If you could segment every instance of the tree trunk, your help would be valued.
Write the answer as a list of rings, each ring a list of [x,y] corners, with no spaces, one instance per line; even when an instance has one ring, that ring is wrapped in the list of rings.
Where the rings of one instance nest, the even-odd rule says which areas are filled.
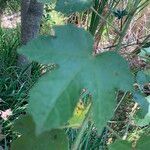
[[[6,2],[0,0],[0,26],[1,28],[1,24],[3,12],[4,11],[6,6]]]
[[[40,27],[40,22],[42,17],[43,11],[43,4],[40,3],[35,0],[22,0],[21,3],[21,41],[23,45],[27,44],[27,42],[28,42],[34,38],[36,38],[38,35]],[[30,63],[25,56],[21,55],[19,55],[18,58],[18,66],[25,67]]]
[[[0,9],[0,26],[1,28],[1,24],[3,12],[1,8]]]

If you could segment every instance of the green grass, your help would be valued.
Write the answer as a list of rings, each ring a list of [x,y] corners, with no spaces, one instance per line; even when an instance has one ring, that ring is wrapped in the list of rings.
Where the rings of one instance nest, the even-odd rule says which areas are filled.
[[[48,66],[44,66],[39,64],[35,62],[32,63],[32,68],[30,77],[29,75],[26,71],[26,69],[19,68],[17,65],[17,49],[20,45],[20,28],[15,28],[17,29],[0,29],[0,81],[0,100],[1,98],[0,106],[0,110],[3,111],[8,110],[6,109],[11,109],[12,113],[12,115],[5,121],[4,119],[0,118],[0,126],[2,126],[2,133],[5,137],[4,139],[0,141],[0,146],[2,146],[7,150],[10,145],[10,144],[14,138],[16,138],[17,133],[12,130],[13,125],[16,119],[18,119],[20,115],[25,114],[26,107],[28,103],[28,93],[30,89],[37,80],[41,75],[43,71],[52,69],[55,67],[52,65]]]
[[[0,119],[0,123],[2,126],[2,131],[5,136],[6,136],[4,140],[2,140],[0,145],[7,146],[5,145],[9,145],[9,143],[13,137],[13,133],[11,130],[12,124],[15,119],[22,113],[24,112],[24,99],[26,98],[28,89],[30,86],[29,87],[30,78],[20,70],[22,69],[16,66],[17,55],[16,52],[17,47],[20,45],[19,32],[20,34],[19,29],[10,29],[4,30],[6,29],[0,29],[0,78],[0,97],[2,100],[0,104],[0,110],[3,111],[8,110],[6,109],[11,109],[13,113],[13,115],[6,121],[1,118]],[[27,82],[23,83],[21,81],[26,78]]]
[[[7,13],[18,12],[20,9],[20,4],[21,0],[0,0],[0,10],[2,10],[2,11]]]

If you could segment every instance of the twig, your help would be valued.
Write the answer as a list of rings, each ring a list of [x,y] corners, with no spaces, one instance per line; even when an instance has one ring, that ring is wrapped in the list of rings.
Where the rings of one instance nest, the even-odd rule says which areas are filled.
[[[143,46],[144,43],[145,45],[145,40],[144,38],[143,42],[137,42],[137,41],[130,43],[125,43],[121,45],[121,48],[125,48],[131,46],[137,45],[141,46],[139,45]],[[115,45],[108,46],[101,49],[107,49],[114,48],[119,44],[115,44]],[[137,40],[142,39],[146,36],[140,38]],[[150,36],[150,35],[149,33],[146,37]]]
[[[127,93],[126,91],[117,105],[114,111],[115,113],[116,111],[124,99],[127,94]]]
[[[113,136],[114,134],[117,138],[118,139],[122,140],[120,139],[122,139],[112,128],[107,125],[106,127],[109,131],[113,133]]]
[[[126,140],[128,134],[130,123],[131,125],[132,118],[134,114],[136,111],[136,109],[138,105],[138,103],[135,103],[133,108],[132,109],[131,113],[128,115],[130,116],[129,119],[126,129],[124,135],[122,139],[125,140]]]

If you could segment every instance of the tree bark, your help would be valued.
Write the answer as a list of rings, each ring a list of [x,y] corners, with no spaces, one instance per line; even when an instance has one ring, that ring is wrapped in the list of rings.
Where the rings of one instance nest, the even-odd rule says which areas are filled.
[[[3,13],[3,12],[1,8],[0,9],[0,26],[1,28],[1,23],[2,19],[1,21]]]
[[[42,17],[43,11],[43,4],[40,3],[35,0],[22,0],[21,3],[21,41],[23,45],[27,44],[29,41],[38,36],[40,27],[40,22]],[[30,63],[25,56],[21,55],[19,55],[18,58],[18,66],[25,67]]]

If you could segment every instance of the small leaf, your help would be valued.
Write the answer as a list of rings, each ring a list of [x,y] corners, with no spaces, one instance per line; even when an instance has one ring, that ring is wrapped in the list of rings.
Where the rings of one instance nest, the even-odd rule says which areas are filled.
[[[135,117],[135,121],[136,125],[141,126],[142,127],[150,124],[150,96],[147,96],[146,99],[148,103],[148,110],[147,114],[143,117],[143,114],[141,118],[141,112],[138,112]],[[140,116],[139,117],[139,115],[140,115]]]
[[[15,125],[15,130],[17,130],[23,135],[13,142],[12,147],[11,149],[14,150],[56,150],[60,149],[64,150],[68,149],[68,139],[67,139],[64,131],[62,130],[53,130],[50,132],[45,132],[40,135],[37,136],[35,133],[35,125],[31,117],[29,116],[25,116],[17,121]]]
[[[142,51],[146,54],[144,55],[150,56],[150,47],[146,48],[144,48],[140,51]]]
[[[73,128],[78,128],[82,126],[83,121],[84,121],[89,110],[91,106],[91,103],[86,106],[84,106],[80,105],[80,103],[79,101],[74,111],[72,118],[68,121],[70,127],[71,126]]]
[[[141,109],[142,116],[144,116],[148,113],[149,109],[149,102],[148,102],[146,98],[145,100],[145,97],[141,94],[138,92],[134,92],[133,95],[134,100],[140,105]]]
[[[128,14],[127,10],[123,9],[125,10],[118,10],[120,9],[113,11],[114,16],[118,18],[118,19],[122,19],[123,17],[128,15]]]
[[[132,144],[127,141],[119,140],[117,141],[116,141],[112,144],[109,146],[109,150],[131,150],[132,148]]]
[[[71,14],[71,13],[84,11],[92,6],[93,2],[93,0],[57,0],[56,6],[55,10],[56,8],[56,11],[59,11],[65,14]]]
[[[148,74],[148,70],[144,70],[146,71],[140,71],[137,73],[136,80],[139,85],[142,86],[145,84],[150,82],[150,74]]]
[[[145,59],[150,57],[150,47],[146,47],[148,48],[142,48],[139,54],[138,54],[141,58],[143,60],[146,62],[147,62],[147,59]]]

